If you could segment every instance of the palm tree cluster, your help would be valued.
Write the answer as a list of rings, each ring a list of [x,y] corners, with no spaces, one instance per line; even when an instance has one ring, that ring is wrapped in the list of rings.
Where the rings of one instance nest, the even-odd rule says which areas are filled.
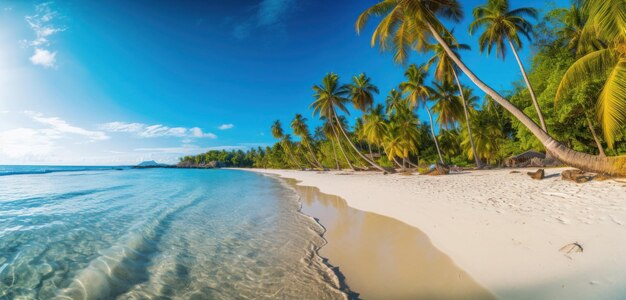
[[[493,140],[483,138],[489,134],[478,131],[472,132],[471,116],[477,115],[476,97],[470,88],[462,86],[455,75],[450,73],[455,71],[440,51],[426,64],[418,66],[413,64],[406,68],[405,81],[389,91],[385,99],[385,104],[375,104],[374,98],[380,91],[364,73],[353,76],[351,82],[341,85],[338,74],[328,73],[318,85],[313,86],[314,100],[310,107],[315,117],[319,117],[323,125],[314,131],[320,133],[311,137],[305,118],[297,113],[291,123],[292,132],[301,139],[294,143],[288,134],[284,134],[279,120],[275,121],[272,130],[274,137],[280,140],[280,145],[294,167],[326,168],[346,166],[354,170],[372,168],[384,171],[396,168],[416,167],[420,162],[420,152],[430,153],[434,144],[439,162],[443,164],[452,162],[458,154],[467,153],[460,163],[467,163],[466,159],[474,159],[477,166],[481,166],[481,157],[488,162],[496,162],[499,157],[493,154],[493,147],[481,145],[484,152],[478,155],[474,143],[474,134],[479,134],[483,143],[489,143]],[[362,115],[355,119],[353,131],[347,123],[347,118],[350,114],[350,105]],[[420,108],[427,112],[430,122],[427,126],[419,120],[417,113]],[[435,68],[435,79],[429,86],[425,83],[429,70]],[[433,115],[437,116],[436,121],[439,125],[439,137],[435,131]],[[427,154],[421,163],[432,163]],[[331,152],[321,150],[329,143]],[[464,141],[465,136],[470,142],[466,145]],[[500,131],[494,135],[504,136]],[[439,143],[445,143],[445,147],[440,147]]]
[[[461,51],[471,51],[470,45],[459,43],[455,36],[459,31],[449,30],[445,25],[457,23],[465,16],[458,0],[382,0],[364,11],[355,22],[358,34],[375,17],[379,22],[372,33],[371,45],[393,53],[393,62],[406,66],[405,80],[387,93],[382,105],[374,100],[380,91],[366,74],[355,75],[349,83],[342,84],[337,74],[329,73],[313,88],[314,100],[310,107],[322,125],[310,132],[306,119],[298,113],[291,122],[292,133],[300,139],[293,142],[291,135],[284,133],[280,121],[273,123],[272,134],[280,143],[265,149],[266,156],[275,158],[272,166],[281,165],[296,168],[341,168],[386,170],[434,162],[483,165],[501,163],[504,157],[530,149],[541,150],[565,164],[586,170],[611,175],[626,176],[626,156],[618,156],[626,151],[626,0],[576,0],[569,9],[558,8],[545,14],[541,23],[534,24],[530,21],[540,17],[534,8],[511,8],[508,0],[488,0],[472,10],[473,19],[466,34],[478,34],[478,50],[504,59],[508,51],[515,57],[522,82],[511,91],[498,92],[478,77],[461,59]],[[518,53],[525,42],[534,38],[540,41],[532,45],[535,53],[530,68],[524,65]],[[481,102],[471,88],[460,81],[462,75],[486,95]],[[426,55],[424,64],[407,64],[411,53]],[[425,110],[428,122],[420,122],[417,113]],[[350,106],[361,115],[350,122]]]
[[[372,16],[382,17],[372,36],[372,46],[378,45],[382,50],[394,51],[394,61],[404,63],[412,50],[421,53],[428,53],[436,43],[454,64],[453,69],[458,68],[481,90],[506,110],[539,140],[549,154],[566,164],[587,170],[614,175],[626,176],[626,156],[608,157],[580,152],[555,139],[549,133],[532,85],[516,51],[522,46],[521,37],[530,39],[533,27],[527,18],[537,18],[537,12],[531,8],[510,9],[509,0],[488,0],[486,4],[476,7],[473,12],[474,19],[468,32],[484,31],[479,38],[480,50],[490,52],[495,47],[496,55],[504,57],[507,43],[515,55],[539,121],[540,125],[519,108],[479,78],[461,59],[457,52],[458,45],[452,31],[448,30],[442,21],[458,22],[464,15],[458,0],[383,0],[364,11],[357,20],[356,27],[359,33]],[[566,72],[558,88],[555,99],[559,99],[579,85],[585,83],[592,77],[602,82],[602,87],[597,96],[597,115],[608,146],[613,148],[615,138],[623,129],[626,119],[626,44],[626,2],[622,0],[586,0],[579,4],[584,24],[580,30],[565,30],[579,34],[575,43],[583,51],[600,47],[575,61]]]

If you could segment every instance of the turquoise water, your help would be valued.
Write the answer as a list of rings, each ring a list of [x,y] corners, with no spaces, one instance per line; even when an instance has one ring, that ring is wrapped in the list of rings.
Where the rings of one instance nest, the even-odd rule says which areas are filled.
[[[252,173],[234,170],[132,169],[87,169],[38,173],[0,175],[0,298],[51,299],[235,299],[250,298],[325,299],[344,298],[335,275],[314,252],[325,243],[320,235],[323,229],[312,219],[297,212],[300,206],[296,194],[275,179]],[[0,168],[9,173],[10,166]]]

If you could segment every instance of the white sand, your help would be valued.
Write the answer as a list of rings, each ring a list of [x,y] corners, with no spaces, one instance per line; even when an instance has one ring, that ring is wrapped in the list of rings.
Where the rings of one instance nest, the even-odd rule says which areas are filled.
[[[561,180],[558,174],[564,169],[547,169],[546,174],[549,178],[539,181],[530,179],[522,168],[521,173],[511,174],[509,170],[475,171],[438,177],[424,176],[384,175],[377,173],[325,172],[278,170],[253,170],[300,180],[302,185],[317,187],[323,192],[340,196],[352,207],[395,218],[421,230],[429,236],[435,246],[452,258],[454,262],[500,298],[511,299],[607,299],[626,298],[626,183],[611,181],[577,184]],[[559,251],[564,245],[578,241],[584,248],[584,252],[567,254]]]

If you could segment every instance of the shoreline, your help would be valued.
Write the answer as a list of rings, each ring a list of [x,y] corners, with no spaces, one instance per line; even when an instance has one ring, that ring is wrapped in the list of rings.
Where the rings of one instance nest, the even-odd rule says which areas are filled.
[[[299,213],[309,218],[323,229],[320,237],[326,242],[316,250],[316,255],[322,259],[330,269],[334,271],[343,291],[347,293],[348,299],[424,299],[428,298],[455,299],[495,299],[494,295],[454,264],[450,258],[433,246],[428,237],[418,229],[397,220],[374,213],[362,211],[348,206],[345,200],[337,196],[323,193],[316,187],[300,185],[297,180],[278,176],[273,174],[260,174],[273,177],[292,191],[299,199],[301,206]]]
[[[351,208],[390,217],[423,231],[435,247],[447,255],[464,271],[498,297],[507,299],[572,297],[577,298],[612,298],[626,295],[626,275],[622,271],[626,266],[626,241],[620,239],[626,232],[626,185],[621,182],[610,181],[579,184],[563,181],[558,176],[564,168],[546,169],[547,178],[541,181],[532,180],[524,172],[531,169],[519,169],[523,173],[511,174],[511,169],[474,171],[439,177],[393,174],[340,172],[336,171],[324,172],[287,170],[240,169],[259,173],[272,174],[300,181],[299,185],[317,187],[321,192],[342,197]],[[583,253],[565,253],[558,250],[575,241],[584,247]]]

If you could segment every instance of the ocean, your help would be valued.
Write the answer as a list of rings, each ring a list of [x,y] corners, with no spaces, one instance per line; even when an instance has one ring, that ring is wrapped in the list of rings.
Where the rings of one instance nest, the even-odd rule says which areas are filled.
[[[299,212],[301,205],[295,192],[275,178],[238,170],[134,169],[119,167],[50,167],[0,166],[0,284],[0,299],[223,299],[262,298],[311,299],[342,299],[347,297],[335,273],[316,253],[325,243],[322,234],[324,230],[315,220]]]

